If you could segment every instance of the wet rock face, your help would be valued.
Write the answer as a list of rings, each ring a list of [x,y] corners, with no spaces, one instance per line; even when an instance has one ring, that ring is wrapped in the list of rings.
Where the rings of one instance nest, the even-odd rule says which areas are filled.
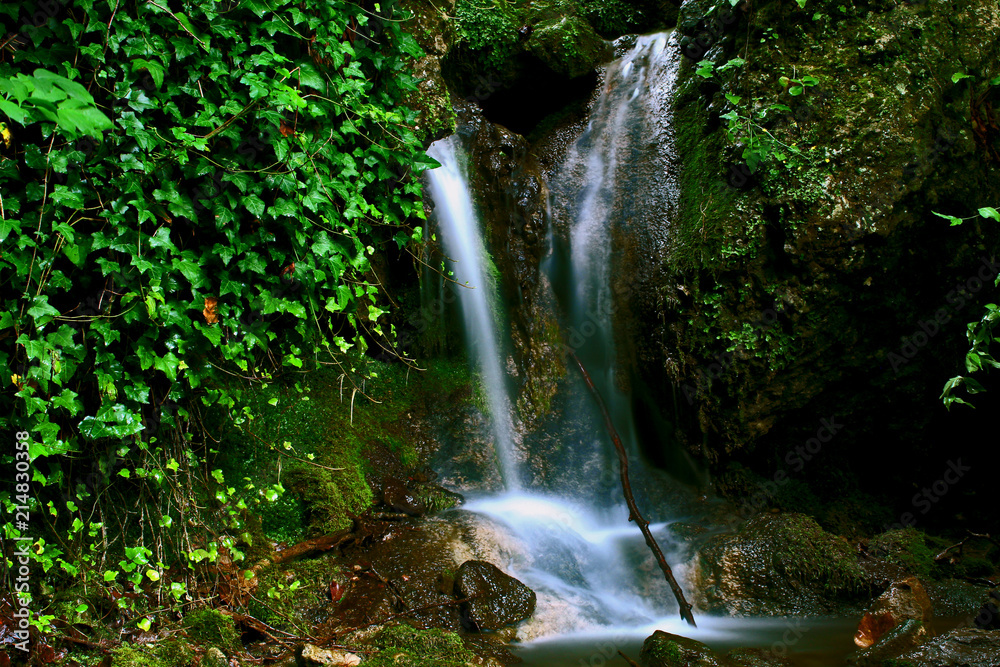
[[[914,667],[996,667],[1000,653],[1000,632],[984,630],[976,628],[959,628],[931,640],[917,648],[896,657],[896,664],[908,664]]]
[[[934,389],[950,376],[967,349],[964,324],[987,302],[985,289],[960,313],[945,298],[951,288],[977,274],[981,256],[996,247],[997,226],[977,231],[937,224],[933,212],[949,204],[971,216],[984,201],[1000,201],[995,139],[988,150],[969,105],[972,90],[949,83],[958,58],[972,70],[994,71],[999,63],[993,46],[1000,35],[1000,10],[992,0],[970,0],[957,9],[938,3],[866,3],[838,13],[831,2],[799,11],[780,1],[738,6],[734,23],[709,40],[705,58],[720,66],[739,54],[748,62],[736,75],[705,79],[694,72],[700,57],[683,61],[676,99],[678,153],[684,161],[680,213],[671,225],[671,252],[661,284],[663,327],[650,320],[648,337],[662,342],[661,365],[673,379],[687,420],[684,426],[691,448],[713,460],[747,455],[752,446],[763,461],[809,439],[818,419],[835,413],[852,431],[838,436],[837,449],[851,458],[927,450],[935,438],[922,429],[941,412]],[[792,108],[762,122],[775,137],[821,157],[800,162],[770,158],[752,175],[733,175],[730,168],[744,148],[727,139],[725,113],[746,113],[747,101],[759,108],[774,103]],[[717,3],[687,0],[682,7],[679,30],[695,41]],[[775,73],[794,69],[820,81],[797,98],[775,86]],[[954,319],[929,341],[919,326],[944,306]],[[901,480],[920,467],[920,455],[898,471]],[[926,346],[902,349],[904,336]],[[739,106],[727,101],[725,93],[743,96]],[[892,440],[900,447],[872,447]]]
[[[854,639],[856,645],[867,648],[878,642],[892,629],[908,620],[929,621],[932,615],[932,607],[930,599],[920,581],[915,577],[908,577],[895,583],[873,603],[862,619]]]
[[[734,535],[721,535],[712,539],[699,551],[696,562],[700,606],[711,612],[740,616],[796,615],[803,616],[842,612],[857,608],[868,589],[868,583],[849,545],[844,541],[824,531],[809,517],[797,514],[767,514],[754,517]]]
[[[540,263],[545,249],[547,188],[538,165],[523,137],[484,119],[474,104],[458,104],[461,135],[469,157],[470,180],[501,295],[510,318],[509,333],[513,346],[513,363],[508,368],[518,385],[517,404],[522,422],[530,429],[548,411],[558,380],[565,375],[565,366],[560,352],[561,334],[556,318],[551,288],[540,273]]]
[[[977,628],[988,630],[1000,630],[1000,590],[994,590],[990,592],[987,600],[980,609],[975,619],[975,624]]]
[[[472,560],[463,563],[459,569],[455,581],[455,592],[460,599],[466,598],[470,600],[462,605],[462,623],[468,629],[477,631],[496,630],[528,618],[534,611],[536,603],[536,594],[521,582],[503,572],[489,562]]]

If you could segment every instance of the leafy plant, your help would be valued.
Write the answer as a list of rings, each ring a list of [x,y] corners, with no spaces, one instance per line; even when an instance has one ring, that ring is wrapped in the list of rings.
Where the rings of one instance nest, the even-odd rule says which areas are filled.
[[[46,521],[47,538],[35,537],[31,556],[43,569],[115,587],[141,585],[179,600],[189,588],[183,574],[169,580],[165,562],[191,564],[187,571],[203,573],[220,558],[239,561],[239,523],[253,495],[208,476],[213,452],[204,422],[228,417],[239,423],[253,417],[241,408],[241,389],[283,370],[330,364],[341,369],[346,382],[361,386],[357,358],[373,343],[393,350],[392,329],[372,261],[420,241],[423,214],[418,173],[432,165],[411,129],[416,116],[400,103],[416,86],[406,68],[421,50],[400,28],[399,14],[392,4],[187,0],[174,2],[70,0],[38,11],[20,2],[0,5],[4,23],[19,31],[0,54],[0,302],[0,358],[10,390],[0,395],[0,429],[29,432],[33,492],[24,504]],[[195,545],[185,528],[201,524],[212,537]],[[258,490],[264,503],[278,498],[280,488]],[[7,539],[23,535],[9,520],[2,528]],[[3,491],[0,500],[7,510],[21,501]]]
[[[1000,343],[1000,309],[994,302],[985,305],[985,311],[981,319],[967,324],[967,336],[970,346],[965,358],[965,371],[970,374],[987,368],[1000,369],[1000,363],[993,356],[990,350],[991,343]],[[956,394],[957,390],[962,387],[971,395],[982,393],[985,389],[982,384],[972,377],[959,375],[951,378],[946,382],[940,398],[948,410],[953,404],[973,405]],[[978,210],[979,217],[1000,222],[1000,211],[992,207],[983,207]],[[933,212],[937,216],[949,220],[952,227],[978,216],[964,218]],[[995,278],[995,287],[1000,287],[1000,275]]]

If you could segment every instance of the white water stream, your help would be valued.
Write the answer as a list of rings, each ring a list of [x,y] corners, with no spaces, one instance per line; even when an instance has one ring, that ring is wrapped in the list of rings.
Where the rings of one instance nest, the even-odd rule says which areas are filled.
[[[498,495],[470,499],[464,508],[481,516],[501,568],[528,584],[538,595],[537,613],[518,631],[522,640],[552,639],[582,633],[645,632],[649,627],[677,627],[677,605],[620,498],[620,491],[598,491],[598,486],[608,487],[607,476],[587,494],[587,473],[617,471],[612,445],[600,421],[595,419],[592,398],[583,391],[577,408],[593,424],[572,448],[589,454],[589,470],[579,469],[572,494],[559,486],[525,489],[520,480],[531,478],[517,467],[520,457],[515,449],[510,398],[507,394],[497,316],[489,306],[497,301],[485,274],[486,257],[456,136],[434,144],[428,152],[443,165],[429,173],[429,183],[445,250],[453,260],[454,280],[473,289],[459,289],[466,339],[477,370],[482,375],[491,414],[497,456],[506,490]],[[663,101],[669,99],[680,58],[676,44],[667,33],[639,37],[632,49],[606,67],[602,94],[592,110],[590,125],[569,151],[564,164],[551,187],[562,196],[560,214],[569,221],[568,270],[572,289],[565,320],[579,336],[579,342],[569,341],[590,370],[629,449],[637,451],[629,397],[617,387],[613,331],[612,226],[631,222],[623,219],[640,207],[629,181],[639,175],[634,163],[656,144],[665,152],[672,149],[659,133],[669,122]],[[660,513],[670,508],[650,508],[647,516],[669,560],[678,556]],[[684,586],[686,566],[675,563],[675,574]],[[657,178],[650,178],[643,186],[663,188]]]

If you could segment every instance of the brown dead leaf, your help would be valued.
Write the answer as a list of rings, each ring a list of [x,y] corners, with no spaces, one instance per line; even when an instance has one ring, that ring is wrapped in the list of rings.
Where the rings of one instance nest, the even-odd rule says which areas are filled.
[[[204,302],[203,316],[205,317],[207,323],[211,325],[218,323],[219,319],[218,320],[217,309],[218,299],[214,297],[205,297]]]

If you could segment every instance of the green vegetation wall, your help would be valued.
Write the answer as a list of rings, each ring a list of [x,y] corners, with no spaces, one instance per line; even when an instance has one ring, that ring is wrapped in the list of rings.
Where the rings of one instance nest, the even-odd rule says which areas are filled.
[[[275,368],[341,364],[351,383],[350,357],[376,342],[390,348],[392,332],[381,327],[383,298],[369,261],[378,253],[420,241],[423,211],[417,174],[429,164],[411,130],[413,115],[400,101],[416,87],[404,67],[422,52],[399,28],[400,14],[392,3],[294,2],[287,0],[124,0],[117,2],[44,0],[0,5],[0,264],[0,361],[5,389],[0,398],[0,429],[28,436],[35,499],[62,493],[62,501],[49,506],[53,524],[81,531],[79,507],[122,458],[168,494],[191,461],[191,432],[208,406],[234,407],[239,382],[265,380]],[[6,468],[14,460],[5,444],[2,459]],[[9,509],[13,496],[6,487],[0,493]]]

